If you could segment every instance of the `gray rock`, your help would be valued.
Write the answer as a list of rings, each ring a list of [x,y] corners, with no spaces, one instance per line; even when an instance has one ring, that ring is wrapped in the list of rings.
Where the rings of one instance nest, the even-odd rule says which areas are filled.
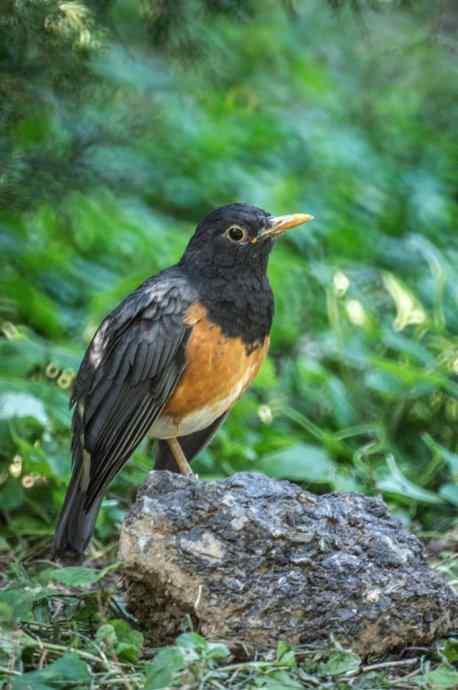
[[[364,657],[408,645],[424,644],[458,626],[458,597],[444,579],[427,565],[421,543],[391,516],[382,500],[349,493],[333,494],[317,497],[288,482],[278,481],[253,473],[241,473],[220,481],[202,481],[166,472],[152,472],[123,525],[119,552],[124,565],[128,606],[146,625],[155,644],[167,643],[179,633],[184,621],[191,619],[195,627],[208,637],[243,642],[251,650],[271,648],[281,639],[293,643],[322,643],[332,636]]]

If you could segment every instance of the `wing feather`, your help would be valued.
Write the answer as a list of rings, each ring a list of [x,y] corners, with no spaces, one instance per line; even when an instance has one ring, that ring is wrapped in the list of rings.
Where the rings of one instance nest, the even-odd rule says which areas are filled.
[[[72,401],[75,406],[73,425],[75,461],[83,456],[82,449],[90,455],[90,477],[85,506],[90,508],[144,437],[172,393],[185,369],[185,349],[190,330],[184,320],[187,308],[198,298],[184,275],[173,269],[145,283],[104,320],[93,339],[84,358],[76,380]]]

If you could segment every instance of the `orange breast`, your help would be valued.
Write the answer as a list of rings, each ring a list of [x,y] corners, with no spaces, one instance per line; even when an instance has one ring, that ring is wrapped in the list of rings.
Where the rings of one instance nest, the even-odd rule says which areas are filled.
[[[267,353],[269,346],[268,336],[261,345],[248,354],[241,338],[229,338],[223,335],[219,326],[209,320],[204,306],[195,305],[188,310],[186,321],[193,328],[186,349],[187,366],[182,378],[163,411],[164,415],[177,419],[184,418],[192,413],[215,405],[224,400],[228,401],[227,409],[238,399],[255,377]]]

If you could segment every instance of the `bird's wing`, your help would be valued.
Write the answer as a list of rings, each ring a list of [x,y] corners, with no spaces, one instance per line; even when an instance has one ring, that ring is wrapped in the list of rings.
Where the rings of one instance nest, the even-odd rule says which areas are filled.
[[[195,297],[190,286],[182,277],[162,275],[157,279],[143,284],[103,321],[87,350],[76,379],[72,402],[75,406],[73,421],[73,455],[75,463],[83,463],[86,488],[86,507],[90,506],[106,485],[115,475],[144,437],[172,393],[185,368],[185,346],[191,330],[184,321],[187,309]]]

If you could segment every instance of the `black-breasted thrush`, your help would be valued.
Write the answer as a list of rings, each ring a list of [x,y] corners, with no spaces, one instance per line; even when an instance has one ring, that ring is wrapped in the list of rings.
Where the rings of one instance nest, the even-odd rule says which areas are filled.
[[[80,560],[91,537],[105,489],[145,436],[149,435],[159,440],[155,469],[191,472],[188,464],[213,436],[233,405],[255,377],[268,351],[273,312],[273,297],[267,274],[268,259],[275,240],[288,229],[313,220],[309,214],[295,214],[275,217],[254,206],[237,203],[214,210],[200,222],[179,263],[146,280],[103,320],[87,350],[77,376],[71,401],[74,406],[73,427],[73,473],[54,538],[54,555],[75,561]]]

